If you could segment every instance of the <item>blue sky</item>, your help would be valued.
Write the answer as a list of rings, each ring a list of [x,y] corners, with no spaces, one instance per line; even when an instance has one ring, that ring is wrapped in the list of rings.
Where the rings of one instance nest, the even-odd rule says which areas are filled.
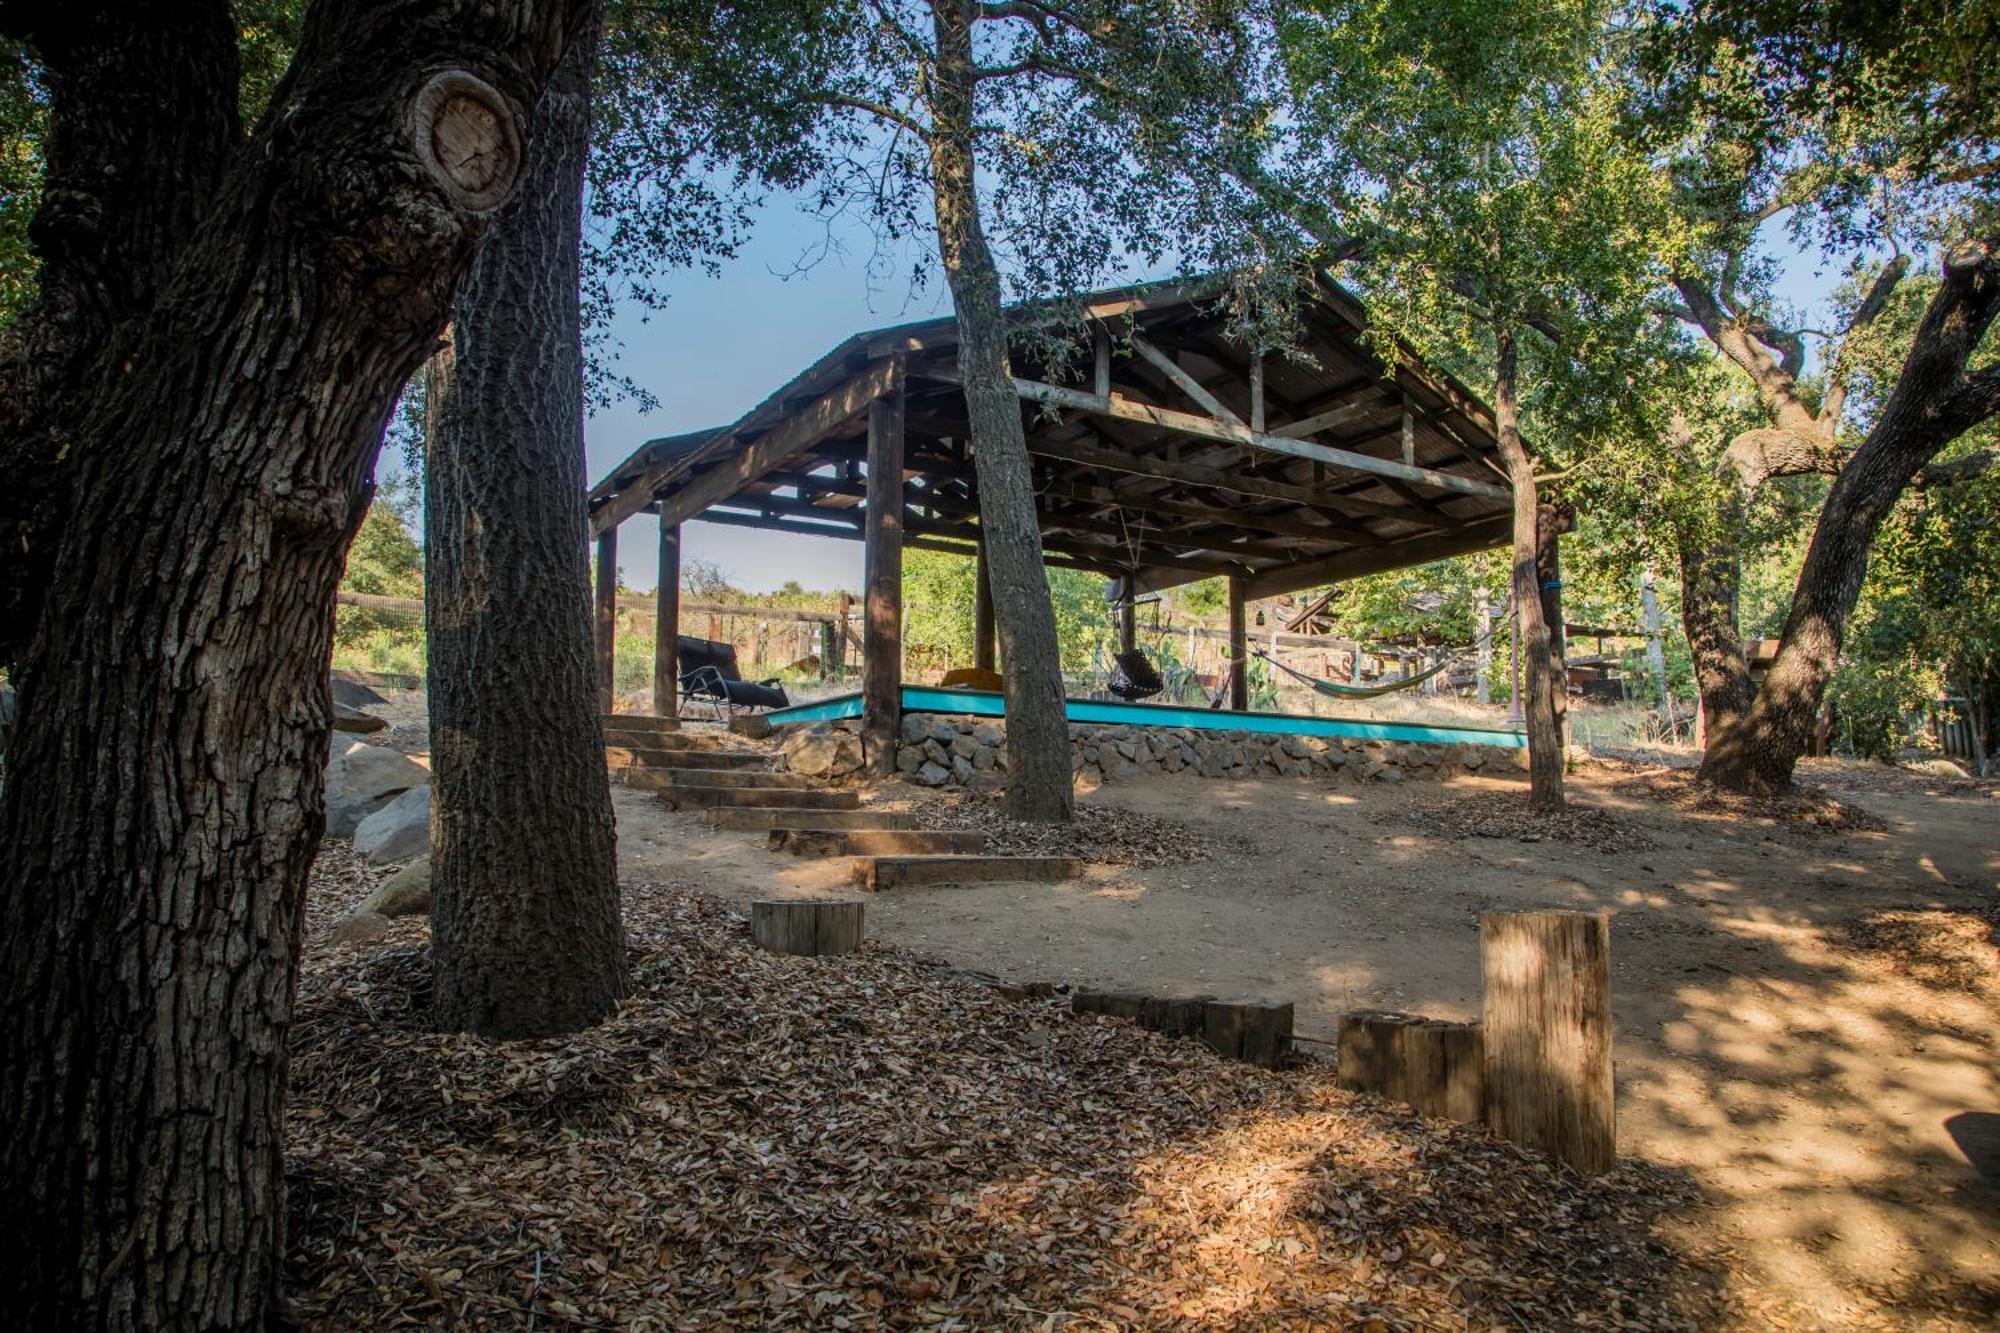
[[[913,297],[902,280],[885,287],[868,269],[872,238],[858,229],[835,236],[846,245],[799,274],[800,258],[819,252],[828,235],[819,221],[782,200],[766,209],[749,245],[714,278],[702,272],[683,273],[664,285],[671,298],[663,310],[626,309],[612,330],[621,347],[620,369],[658,398],[659,409],[643,414],[628,400],[591,416],[585,429],[588,472],[594,482],[648,438],[730,423],[847,336],[870,327],[950,313],[949,298],[941,283]],[[747,591],[767,591],[795,578],[808,588],[861,588],[862,561],[860,543],[768,533],[696,522],[683,528],[683,558],[712,561]],[[621,525],[619,539],[620,581],[634,588],[652,588],[657,568],[657,529],[643,516]]]

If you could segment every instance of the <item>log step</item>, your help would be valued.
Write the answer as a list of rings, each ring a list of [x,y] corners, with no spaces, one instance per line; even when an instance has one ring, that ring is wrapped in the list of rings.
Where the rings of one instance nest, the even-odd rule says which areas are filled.
[[[860,946],[864,928],[864,903],[854,900],[784,900],[758,900],[751,905],[750,929],[754,941],[769,952],[805,956],[825,956],[850,953]]]
[[[749,789],[822,790],[810,779],[795,773],[735,768],[713,768],[683,767],[676,765],[667,767],[640,766],[628,769],[625,779],[627,786],[653,790],[682,787]]]
[[[600,717],[602,727],[607,731],[615,729],[656,733],[671,733],[679,731],[681,724],[679,718],[668,718],[645,714],[605,714]]]
[[[707,814],[709,825],[717,830],[759,832],[780,828],[794,828],[808,821],[817,829],[862,830],[906,829],[914,825],[914,816],[906,813],[866,810],[838,810],[816,811],[804,817],[797,810],[778,808],[752,808],[741,806],[721,806],[708,809]]]
[[[785,827],[770,830],[769,849],[798,856],[819,857],[878,855],[972,854],[985,851],[986,834],[975,831],[902,830],[892,829],[861,830]]]
[[[616,748],[622,749],[685,752],[702,748],[712,743],[705,738],[682,732],[648,730],[619,727],[605,729],[604,736],[607,751]]]
[[[658,789],[659,798],[671,808],[684,809],[717,806],[757,807],[797,811],[856,810],[860,807],[859,795],[855,791],[770,789],[704,784],[677,784]]]
[[[748,750],[679,750],[661,752],[661,758],[650,766],[690,769],[768,770],[772,756],[760,751]]]
[[[1073,878],[1081,873],[1081,862],[1074,858],[1047,856],[912,855],[866,857],[856,862],[855,881],[869,891],[916,884],[954,884],[997,881],[1025,881],[1052,882]]]
[[[742,751],[708,751],[689,747],[663,746],[650,743],[636,746],[606,745],[607,766],[614,772],[632,767],[653,768],[671,767],[700,768],[756,767],[769,764],[768,757],[758,752]]]

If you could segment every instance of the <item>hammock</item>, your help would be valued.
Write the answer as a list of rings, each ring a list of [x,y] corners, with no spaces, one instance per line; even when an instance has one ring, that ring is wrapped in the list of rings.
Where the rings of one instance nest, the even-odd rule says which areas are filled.
[[[1317,678],[1292,668],[1261,649],[1251,649],[1252,653],[1282,671],[1308,685],[1318,693],[1332,698],[1365,699],[1380,697],[1414,687],[1449,670],[1465,655],[1475,651],[1492,639],[1499,626],[1497,619],[1493,627],[1466,649],[1445,659],[1435,666],[1419,674],[1405,676],[1389,683],[1370,686],[1358,686]]]

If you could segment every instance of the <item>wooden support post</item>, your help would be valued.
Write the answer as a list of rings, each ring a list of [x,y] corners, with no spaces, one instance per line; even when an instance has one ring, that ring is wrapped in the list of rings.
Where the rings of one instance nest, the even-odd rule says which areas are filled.
[[[1260,434],[1266,431],[1266,409],[1264,385],[1264,357],[1260,350],[1252,356],[1250,363],[1250,374],[1251,414],[1250,427],[1253,432]]]
[[[859,947],[864,931],[864,903],[852,900],[761,900],[752,903],[750,927],[753,940],[769,952],[805,956],[826,956],[850,953]]]
[[[1480,920],[1487,1119],[1496,1133],[1521,1145],[1549,1152],[1579,1171],[1594,1175],[1610,1169],[1615,1157],[1615,1119],[1609,965],[1609,922],[1607,914],[1566,911],[1483,913]]]
[[[1129,652],[1136,646],[1136,602],[1132,577],[1128,575],[1123,579],[1119,605],[1120,651]]]
[[[1110,375],[1111,353],[1111,341],[1108,331],[1101,325],[1093,325],[1094,370],[1093,383],[1095,396],[1101,399],[1108,399],[1111,391]]]
[[[653,690],[653,710],[656,716],[676,719],[678,715],[678,637],[680,594],[681,536],[679,526],[667,524],[663,519],[659,535],[658,583],[656,589],[656,631]]]
[[[597,539],[595,598],[595,637],[596,667],[600,712],[608,715],[615,711],[614,696],[617,574],[617,527],[613,526],[605,529]]]
[[[1482,704],[1490,704],[1492,696],[1492,673],[1494,657],[1491,639],[1495,621],[1490,599],[1486,593],[1482,592],[1477,595],[1476,614],[1480,637],[1478,650],[1475,687],[1476,701]]]
[[[1227,578],[1228,591],[1229,695],[1229,709],[1236,711],[1246,711],[1248,706],[1248,656],[1245,611],[1244,581],[1240,576],[1232,575]]]
[[[849,647],[849,624],[852,606],[852,597],[843,589],[837,599],[834,632],[833,665],[835,675],[845,674]]]
[[[900,720],[904,414],[903,386],[900,377],[890,396],[871,402],[868,417],[865,543],[866,593],[863,639],[863,739],[869,771],[876,777],[893,776]]]
[[[1406,394],[1402,406],[1400,426],[1401,457],[1404,464],[1411,466],[1416,465],[1414,430],[1414,418]]]
[[[991,671],[996,669],[996,629],[986,547],[982,536],[977,545],[975,580],[975,624],[974,667],[981,670]]]

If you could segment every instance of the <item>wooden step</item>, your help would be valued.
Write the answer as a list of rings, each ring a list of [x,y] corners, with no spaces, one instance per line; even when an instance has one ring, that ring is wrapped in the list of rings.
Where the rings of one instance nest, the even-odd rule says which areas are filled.
[[[709,826],[720,830],[758,832],[779,828],[795,828],[809,822],[817,829],[858,830],[906,829],[914,826],[915,816],[905,813],[870,810],[839,810],[817,811],[802,816],[797,810],[778,808],[752,808],[744,806],[720,806],[707,809]]]
[[[702,748],[703,740],[687,733],[667,731],[649,731],[625,728],[606,729],[604,736],[607,749],[620,748],[624,749],[687,752]]]
[[[870,891],[915,884],[955,884],[996,881],[1026,881],[1049,882],[1071,879],[1082,873],[1080,859],[1047,856],[913,855],[864,857],[856,863],[855,881]]]
[[[659,789],[690,786],[774,790],[824,790],[812,779],[793,773],[735,769],[715,769],[647,766],[630,768],[625,775],[626,785],[646,789]]]
[[[601,725],[608,732],[614,730],[643,731],[653,733],[671,733],[679,731],[681,724],[679,718],[668,718],[645,714],[601,714]]]
[[[800,856],[819,857],[871,855],[972,854],[984,851],[987,839],[984,833],[966,830],[844,830],[820,827],[773,828],[769,836],[769,849]]]
[[[649,762],[649,766],[687,769],[768,770],[772,760],[771,756],[761,751],[747,750],[675,750],[660,752],[661,759]]]
[[[857,810],[860,806],[859,794],[853,791],[801,789],[766,789],[703,784],[678,784],[658,789],[659,798],[671,808],[686,809],[713,806],[730,806],[787,809],[795,811],[814,810]]]

